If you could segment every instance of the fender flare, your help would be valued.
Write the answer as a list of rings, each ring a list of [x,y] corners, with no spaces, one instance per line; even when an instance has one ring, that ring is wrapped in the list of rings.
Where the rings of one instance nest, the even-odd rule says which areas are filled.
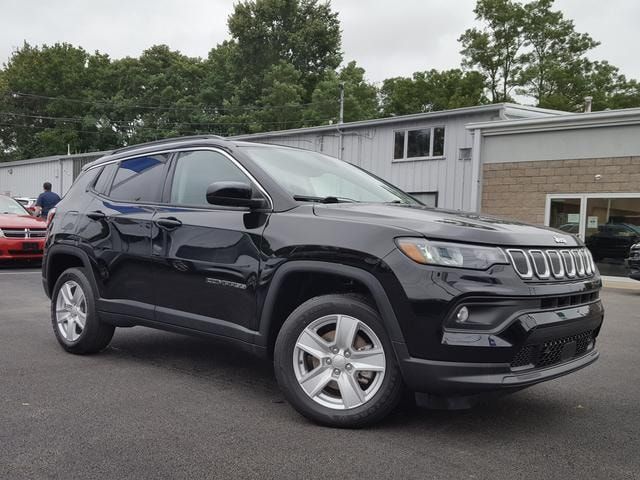
[[[399,323],[385,290],[377,278],[368,271],[355,267],[327,262],[306,260],[289,261],[277,269],[270,283],[260,316],[259,333],[256,338],[258,345],[267,346],[268,339],[276,303],[280,288],[284,281],[290,274],[303,272],[310,273],[325,273],[343,276],[360,282],[369,290],[375,302],[391,341],[404,344],[405,342]]]
[[[89,280],[92,285],[96,299],[100,299],[100,291],[95,276],[95,272],[88,254],[84,251],[76,246],[55,244],[48,248],[46,256],[46,260],[43,266],[43,270],[46,274],[43,278],[43,286],[48,297],[50,298],[54,284],[49,278],[50,266],[51,262],[57,255],[62,254],[73,256],[78,258],[83,264]]]

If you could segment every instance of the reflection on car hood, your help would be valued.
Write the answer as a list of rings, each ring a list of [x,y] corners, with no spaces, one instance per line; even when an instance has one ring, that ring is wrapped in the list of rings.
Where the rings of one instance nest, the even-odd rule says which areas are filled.
[[[428,238],[486,244],[512,246],[530,246],[553,247],[576,246],[581,244],[576,237],[557,230],[478,214],[406,205],[362,203],[341,203],[324,205],[316,204],[314,208],[315,215],[353,221],[386,225],[413,231]]]
[[[0,229],[13,229],[36,228],[46,228],[46,220],[34,217],[27,214],[23,215],[9,214],[0,214]]]

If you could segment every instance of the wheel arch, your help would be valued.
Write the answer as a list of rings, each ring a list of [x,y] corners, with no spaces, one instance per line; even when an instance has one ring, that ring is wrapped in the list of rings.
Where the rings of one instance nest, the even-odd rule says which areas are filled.
[[[43,278],[44,289],[48,297],[51,297],[55,283],[62,273],[69,268],[76,267],[84,268],[88,278],[94,290],[94,294],[99,295],[94,269],[92,267],[88,254],[79,248],[69,245],[53,245],[47,252],[45,264],[43,266],[43,271],[45,274]]]
[[[282,288],[290,277],[301,274],[318,274],[333,275],[354,281],[366,288],[368,295],[381,317],[386,330],[392,342],[401,343],[405,342],[400,326],[390,301],[383,287],[378,279],[368,271],[352,266],[319,261],[303,260],[287,262],[277,269],[270,283],[260,314],[259,332],[256,344],[272,349],[271,342],[279,330],[285,318],[278,318],[277,307],[283,296],[287,295],[287,291]]]

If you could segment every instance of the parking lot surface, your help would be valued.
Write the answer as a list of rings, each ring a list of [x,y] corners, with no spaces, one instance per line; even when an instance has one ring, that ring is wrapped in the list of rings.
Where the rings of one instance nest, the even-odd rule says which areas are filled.
[[[432,411],[404,407],[378,426],[364,430],[336,430],[312,425],[284,402],[269,365],[220,343],[140,328],[117,330],[111,346],[101,354],[83,357],[66,354],[58,345],[51,330],[48,301],[42,291],[39,272],[34,269],[0,269],[0,479],[211,478],[396,478],[437,479],[490,478],[640,478],[640,292],[605,289],[603,297],[607,314],[599,342],[602,357],[595,365],[574,374],[464,411]]]

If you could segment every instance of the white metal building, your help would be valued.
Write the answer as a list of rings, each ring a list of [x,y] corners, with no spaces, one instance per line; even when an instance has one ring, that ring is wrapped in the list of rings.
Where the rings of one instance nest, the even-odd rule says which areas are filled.
[[[51,183],[53,191],[62,195],[67,191],[79,173],[83,165],[105,154],[107,152],[93,152],[81,154],[52,156],[12,162],[0,163],[0,194],[15,197],[35,197],[42,192],[42,184],[47,181]]]

